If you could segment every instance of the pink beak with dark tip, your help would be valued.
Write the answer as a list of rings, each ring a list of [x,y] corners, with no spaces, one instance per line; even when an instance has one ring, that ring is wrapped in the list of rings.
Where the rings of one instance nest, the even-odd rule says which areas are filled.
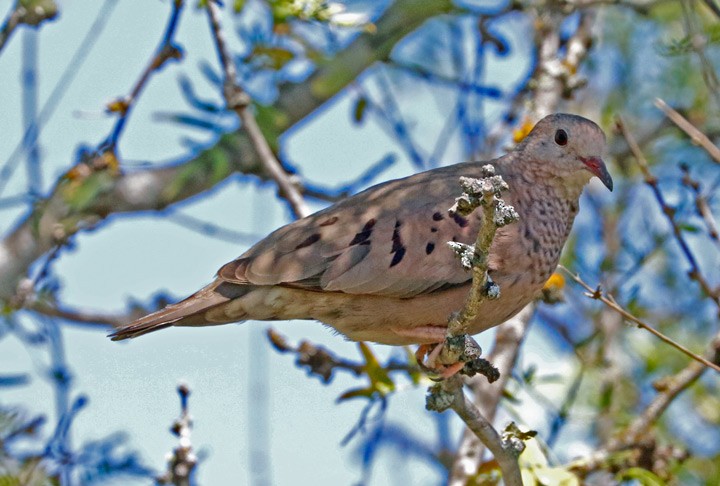
[[[601,158],[597,157],[587,157],[589,158],[580,157],[580,159],[586,166],[589,172],[598,177],[605,186],[611,191],[613,190],[613,181],[611,176],[608,171],[604,162]]]

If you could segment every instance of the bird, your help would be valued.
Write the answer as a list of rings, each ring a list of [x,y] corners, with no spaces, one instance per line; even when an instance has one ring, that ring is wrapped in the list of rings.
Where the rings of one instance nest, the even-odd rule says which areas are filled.
[[[488,273],[501,290],[499,299],[483,301],[477,316],[467,327],[468,334],[476,334],[507,321],[535,298],[555,270],[579,208],[580,195],[592,177],[596,177],[612,192],[614,182],[602,158],[606,147],[605,133],[592,121],[578,115],[557,113],[542,118],[522,141],[504,156],[485,162],[466,162],[425,171],[406,177],[381,183],[308,216],[280,227],[235,259],[220,268],[213,282],[185,299],[117,329],[109,335],[114,340],[132,338],[172,326],[200,327],[252,320],[264,321],[302,319],[319,321],[347,339],[393,345],[428,345],[444,342],[449,317],[463,306],[472,282],[472,273],[463,269],[446,242],[474,243],[482,222],[481,210],[464,217],[448,211],[460,194],[459,177],[481,177],[484,165],[489,163],[510,187],[502,198],[518,212],[519,221],[498,229],[490,248]]]

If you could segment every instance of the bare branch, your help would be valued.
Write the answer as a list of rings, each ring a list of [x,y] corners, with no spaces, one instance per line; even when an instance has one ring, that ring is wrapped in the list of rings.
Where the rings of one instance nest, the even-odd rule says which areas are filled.
[[[594,289],[581,279],[579,275],[572,273],[562,265],[558,266],[587,291],[585,295],[593,299],[600,301],[620,314],[627,320],[633,322],[639,327],[651,333],[666,343],[700,363],[720,373],[720,367],[711,361],[691,351],[682,345],[676,342],[653,327],[630,313],[619,305],[615,300],[612,295],[604,294],[599,286]]]
[[[678,112],[665,103],[661,98],[655,98],[655,105],[674,123],[689,136],[692,142],[701,146],[710,156],[716,163],[720,163],[720,149],[702,132],[693,125]]]
[[[709,204],[707,196],[701,192],[701,186],[699,181],[693,179],[690,174],[690,167],[686,164],[681,164],[680,167],[683,173],[682,183],[692,190],[695,196],[695,204],[698,215],[703,219],[709,236],[716,244],[720,245],[720,234],[718,230],[718,226]]]
[[[607,462],[612,453],[637,446],[638,441],[642,438],[659,419],[668,407],[682,392],[686,390],[701,377],[707,367],[697,361],[693,361],[676,374],[656,382],[655,387],[659,393],[645,409],[642,414],[638,415],[630,424],[617,434],[598,450],[589,456],[570,463],[567,467],[573,470],[587,472],[597,469]],[[720,365],[720,332],[712,340],[705,354],[705,359]]]
[[[675,210],[667,204],[659,188],[657,180],[650,171],[647,160],[641,150],[633,136],[626,127],[621,118],[617,118],[616,123],[617,127],[625,138],[637,162],[644,177],[646,184],[650,186],[657,201],[671,226],[674,236],[691,268],[687,275],[698,283],[705,294],[713,300],[718,308],[719,316],[720,314],[720,287],[714,289],[703,275],[699,265],[686,240],[680,227],[674,219]]]
[[[184,0],[173,0],[171,13],[161,42],[152,58],[136,82],[128,96],[114,101],[108,104],[107,109],[120,115],[114,126],[110,135],[102,145],[101,150],[115,151],[119,139],[134,105],[153,74],[161,70],[168,61],[182,59],[183,55],[182,49],[174,43],[174,37],[178,27],[181,13],[184,6]]]
[[[251,101],[249,97],[237,82],[237,71],[229,51],[226,46],[224,33],[220,24],[220,10],[215,0],[208,0],[207,9],[211,27],[221,65],[224,73],[223,93],[227,106],[234,111],[242,122],[242,126],[249,136],[266,171],[277,184],[280,196],[287,200],[296,218],[300,218],[308,215],[310,211],[302,195],[280,163],[277,159],[249,107]]]

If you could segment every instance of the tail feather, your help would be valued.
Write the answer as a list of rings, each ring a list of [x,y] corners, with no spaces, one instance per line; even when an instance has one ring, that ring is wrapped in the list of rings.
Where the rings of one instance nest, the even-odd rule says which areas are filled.
[[[173,304],[139,319],[112,332],[109,336],[113,341],[123,340],[136,337],[172,326],[196,326],[222,324],[236,320],[230,319],[223,322],[209,321],[204,317],[208,311],[223,305],[239,294],[236,290],[230,293],[224,288],[227,284],[217,281],[180,302]]]

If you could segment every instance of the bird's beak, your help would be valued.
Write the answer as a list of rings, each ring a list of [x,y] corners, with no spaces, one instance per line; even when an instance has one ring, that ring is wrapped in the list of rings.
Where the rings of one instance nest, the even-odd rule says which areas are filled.
[[[613,190],[613,180],[603,160],[599,157],[587,157],[589,158],[580,157],[580,159],[585,165],[588,171],[599,178],[604,185],[611,191]]]

